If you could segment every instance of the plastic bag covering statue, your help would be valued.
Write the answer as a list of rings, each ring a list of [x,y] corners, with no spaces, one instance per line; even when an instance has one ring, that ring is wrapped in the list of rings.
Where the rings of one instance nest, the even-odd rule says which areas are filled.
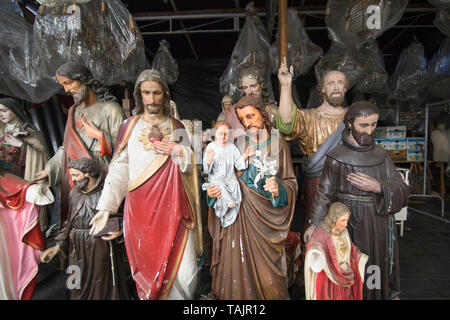
[[[429,88],[431,94],[437,97],[444,99],[449,99],[450,97],[450,38],[446,38],[442,43],[440,47],[429,63],[429,71],[432,77],[432,82]]]
[[[355,46],[358,47],[365,43],[370,39],[375,39],[388,29],[395,25],[402,16],[409,0],[329,0],[327,3],[325,19],[331,39],[343,45]]]
[[[161,72],[165,78],[168,84],[171,85],[177,81],[179,74],[178,66],[177,63],[171,54],[170,49],[170,44],[165,40],[161,40],[159,43],[160,45],[154,58],[152,64],[152,68],[157,70]]]
[[[252,3],[249,3],[246,8],[246,20],[239,37],[233,50],[231,58],[227,67],[220,78],[220,91],[222,95],[229,95],[233,97],[234,101],[238,101],[242,96],[239,89],[239,78],[242,69],[254,66],[260,69],[264,74],[265,83],[267,84],[270,97],[273,98],[273,92],[271,84],[271,64],[269,55],[270,39],[268,34]]]
[[[428,2],[437,7],[450,7],[450,1],[446,0],[428,0]]]
[[[3,7],[3,3],[0,12],[0,44],[0,93],[13,97],[35,103],[39,103],[48,99],[58,92],[59,89],[53,76],[47,77],[40,75],[38,71],[38,67],[41,62],[41,57],[35,54],[33,45],[32,34],[32,26],[11,7]]]
[[[294,65],[294,72],[293,79],[295,79],[299,76],[307,73],[312,66],[323,53],[323,49],[311,41],[304,28],[303,24],[298,15],[297,9],[289,8],[287,15],[287,31],[288,53],[288,65]],[[278,73],[279,64],[278,55],[278,40],[271,45],[269,52],[272,64],[272,70],[274,73]]]
[[[369,69],[367,62],[371,54],[367,50],[359,49],[359,50],[354,47],[346,46],[342,46],[334,41],[327,53],[323,56],[315,66],[315,71],[317,82],[326,73],[329,71],[336,70],[343,72],[346,76],[349,83],[349,88],[351,88],[357,83],[358,83],[363,76],[368,73]]]
[[[386,92],[387,90],[388,74],[385,69],[384,57],[375,39],[366,44],[364,44],[360,50],[366,51],[369,58],[366,62],[368,67],[368,71],[356,85],[355,90],[366,93]]]
[[[389,80],[389,95],[390,99],[405,100],[417,100],[421,96],[421,92],[429,83],[430,79],[430,75],[427,69],[427,61],[424,55],[424,46],[418,42],[413,42],[409,47],[403,50],[399,58],[399,61],[394,72]]]
[[[54,76],[57,67],[68,61],[78,61],[84,64],[100,82],[108,86],[118,84],[122,81],[134,82],[141,70],[145,69],[146,63],[144,43],[138,28],[131,15],[124,5],[118,0],[93,0],[78,2],[60,1],[52,7],[42,4],[34,23],[34,38],[37,54],[44,62],[40,64],[40,74]]]
[[[450,6],[446,8],[439,8],[437,12],[435,18],[433,22],[436,27],[444,34],[448,37],[450,37]]]

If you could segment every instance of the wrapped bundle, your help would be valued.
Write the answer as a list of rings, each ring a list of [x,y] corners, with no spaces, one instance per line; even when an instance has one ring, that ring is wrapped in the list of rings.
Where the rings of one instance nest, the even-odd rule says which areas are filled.
[[[179,74],[178,66],[176,61],[171,54],[170,49],[170,44],[166,40],[162,40],[158,43],[160,44],[152,63],[152,68],[157,70],[161,72],[165,78],[168,84],[171,85],[177,81]]]
[[[432,77],[432,81],[429,88],[431,94],[437,97],[444,99],[450,99],[450,38],[446,38],[443,42],[440,47],[436,53],[433,57],[429,64],[429,71]]]
[[[430,81],[430,74],[427,68],[427,61],[424,55],[424,46],[418,42],[413,42],[410,46],[402,51],[398,63],[394,72],[389,81],[390,98],[400,100],[418,100],[422,97],[421,92],[426,88]]]
[[[13,6],[8,6],[0,10],[0,37],[2,40],[0,44],[0,93],[13,97],[35,103],[39,103],[45,101],[55,94],[60,89],[53,77],[46,77],[39,74],[38,66],[42,63],[41,57],[35,54],[32,41],[33,35],[32,26],[25,21],[23,16],[19,15]]]
[[[106,85],[118,84],[123,81],[133,82],[141,71],[146,67],[145,49],[142,37],[131,15],[124,5],[118,0],[89,0],[75,1],[61,0],[57,1],[51,0],[41,0],[41,6],[34,25],[34,37],[36,53],[42,58],[43,62],[40,66],[40,73],[44,75],[53,76],[58,67],[69,60],[81,62],[90,69],[94,77]]]
[[[271,64],[269,54],[270,40],[269,36],[252,3],[249,3],[246,8],[246,20],[242,30],[233,50],[231,58],[227,67],[220,78],[220,91],[222,95],[229,95],[233,97],[234,101],[238,101],[242,95],[239,89],[239,80],[242,70],[250,68],[250,67],[259,69],[264,76],[265,82],[268,87],[269,94],[273,99],[273,91],[271,85]]]
[[[388,29],[395,25],[401,17],[408,3],[408,0],[398,0],[394,1],[384,0],[329,0],[326,8],[325,21],[332,39],[334,41],[344,45],[354,46],[358,47],[365,43],[371,39],[375,39]]]
[[[366,51],[369,58],[367,61],[368,71],[355,86],[355,90],[366,93],[375,93],[377,92],[382,93],[387,91],[388,74],[385,69],[384,58],[382,53],[376,41],[372,41],[362,46],[361,50]]]
[[[365,74],[369,71],[367,62],[370,56],[366,50],[359,49],[359,50],[354,47],[346,46],[342,46],[341,44],[334,42],[328,51],[319,61],[315,66],[315,73],[318,82],[325,73],[330,71],[337,70],[342,72],[346,75],[350,88],[357,84]]]
[[[292,65],[294,68],[294,79],[301,75],[306,74],[323,53],[323,49],[319,46],[313,43],[308,36],[304,28],[303,24],[298,15],[297,10],[293,8],[289,8],[287,14],[287,31],[288,53],[288,66]],[[271,45],[269,52],[272,64],[272,69],[275,74],[278,73],[279,60],[278,59],[278,40]]]

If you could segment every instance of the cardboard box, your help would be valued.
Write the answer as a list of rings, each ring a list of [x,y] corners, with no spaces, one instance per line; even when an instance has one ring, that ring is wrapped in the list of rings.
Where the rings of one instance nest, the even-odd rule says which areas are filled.
[[[387,146],[388,139],[377,139],[376,137],[375,142],[375,144],[382,148],[386,150]]]
[[[385,149],[388,150],[406,150],[407,143],[406,139],[386,139],[387,141],[385,142],[386,146]]]
[[[387,129],[386,138],[391,139],[406,139],[406,126],[388,126]]]
[[[407,150],[407,161],[423,161],[423,151],[421,150]]]
[[[388,155],[390,156],[393,161],[406,161],[407,159],[407,150],[387,150]]]
[[[386,139],[387,137],[387,127],[376,127],[375,132],[375,139]]]
[[[407,149],[410,150],[424,150],[425,142],[425,137],[408,137],[407,140]]]

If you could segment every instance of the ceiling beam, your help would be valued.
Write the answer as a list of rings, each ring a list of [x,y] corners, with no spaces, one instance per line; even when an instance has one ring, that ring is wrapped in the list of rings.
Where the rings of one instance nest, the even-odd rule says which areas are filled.
[[[188,33],[185,33],[186,38],[191,49],[194,55],[195,59],[195,60],[199,60],[198,54],[197,53],[192,42],[190,37]],[[177,12],[178,11],[176,6],[174,0],[170,0],[172,6],[175,12]],[[179,22],[182,28],[182,29],[186,29],[186,28],[183,21],[181,19]]]

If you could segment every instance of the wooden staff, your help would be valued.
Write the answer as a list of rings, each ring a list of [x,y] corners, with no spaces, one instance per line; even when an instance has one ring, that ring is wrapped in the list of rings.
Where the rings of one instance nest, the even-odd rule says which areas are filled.
[[[278,63],[278,68],[285,57],[288,65],[289,65],[289,61],[287,59],[287,53],[288,49],[287,40],[287,0],[278,0],[278,58],[279,56]]]

